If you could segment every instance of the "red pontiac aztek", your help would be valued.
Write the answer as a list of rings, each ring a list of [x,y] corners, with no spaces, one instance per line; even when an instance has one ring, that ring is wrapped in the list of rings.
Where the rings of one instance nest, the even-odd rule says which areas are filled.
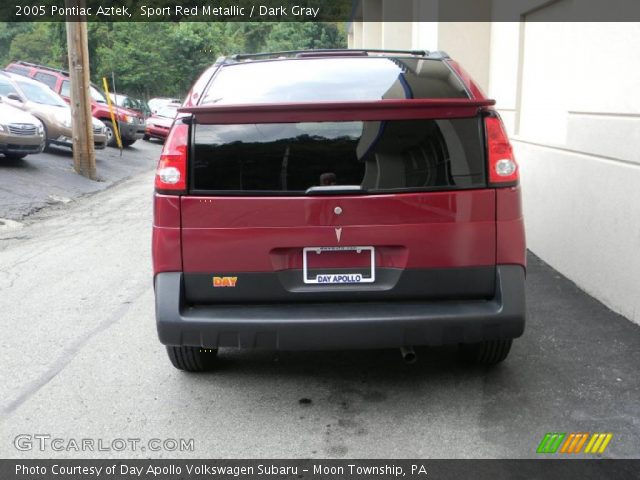
[[[492,105],[461,67],[442,52],[349,50],[318,50],[235,56],[219,59],[194,85],[169,134],[159,161],[155,182],[153,245],[157,329],[175,368],[198,372],[214,367],[218,347],[296,349],[401,348],[406,359],[414,358],[412,346],[454,344],[471,360],[492,365],[506,359],[513,339],[523,334],[525,319],[525,245],[518,170],[503,124]]]

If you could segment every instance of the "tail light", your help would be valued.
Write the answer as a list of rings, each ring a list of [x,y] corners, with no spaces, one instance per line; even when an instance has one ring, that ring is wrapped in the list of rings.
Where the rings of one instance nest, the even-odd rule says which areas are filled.
[[[517,184],[519,180],[519,169],[514,156],[512,147],[510,143],[503,124],[499,116],[493,114],[490,116],[485,117],[485,125],[487,144],[488,163],[489,171],[489,183],[493,186],[508,186]]]
[[[163,148],[157,168],[155,180],[155,188],[157,192],[164,193],[177,194],[186,192],[187,160],[189,125],[184,123],[180,123],[176,122],[170,131]]]

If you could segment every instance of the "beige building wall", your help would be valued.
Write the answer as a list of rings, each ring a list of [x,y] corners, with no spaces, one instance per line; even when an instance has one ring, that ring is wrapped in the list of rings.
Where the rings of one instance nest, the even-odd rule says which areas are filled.
[[[404,31],[389,44],[382,35],[378,47],[389,48],[444,50],[461,63],[497,103],[498,108],[511,134],[521,169],[528,246],[533,252],[609,307],[640,324],[640,64],[636,47],[640,44],[640,23],[561,23],[543,21],[560,10],[571,8],[571,0],[560,0],[551,3],[532,0],[532,13],[520,12],[527,23],[405,23],[391,27],[394,32]],[[365,41],[359,47],[370,47]]]
[[[495,23],[492,28],[490,85],[489,94],[498,100],[498,107],[508,124],[521,168],[528,247],[579,286],[614,310],[640,324],[640,91],[640,62],[630,61],[640,40],[640,25],[636,23],[535,23],[517,24]],[[545,12],[543,8],[535,14],[544,19]]]

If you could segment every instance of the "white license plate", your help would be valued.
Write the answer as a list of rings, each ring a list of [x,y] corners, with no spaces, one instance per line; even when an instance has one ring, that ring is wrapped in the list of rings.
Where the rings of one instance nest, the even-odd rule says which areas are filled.
[[[337,247],[307,247],[303,248],[303,279],[305,284],[347,284],[370,283],[375,282],[375,249],[371,246],[341,246]],[[366,255],[366,268],[354,268],[352,272],[348,272],[349,268],[341,267],[344,272],[336,273],[329,272],[309,275],[309,256],[321,255],[327,252],[354,252],[354,255]],[[360,262],[364,264],[364,259]]]

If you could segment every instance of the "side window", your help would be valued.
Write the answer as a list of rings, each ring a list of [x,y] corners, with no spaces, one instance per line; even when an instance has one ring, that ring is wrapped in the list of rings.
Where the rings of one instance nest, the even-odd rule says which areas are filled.
[[[18,93],[16,89],[15,89],[11,83],[6,80],[2,78],[0,78],[0,95],[5,96],[6,96],[11,93],[19,94]]]
[[[64,80],[62,83],[60,94],[61,96],[66,97],[70,97],[70,83],[68,80]]]
[[[54,91],[56,83],[57,78],[53,75],[41,72],[37,72],[34,77],[34,79],[39,81],[45,84]]]
[[[27,77],[29,76],[29,69],[25,67],[22,67],[14,65],[10,65],[10,66],[6,68],[7,71],[21,75]]]

